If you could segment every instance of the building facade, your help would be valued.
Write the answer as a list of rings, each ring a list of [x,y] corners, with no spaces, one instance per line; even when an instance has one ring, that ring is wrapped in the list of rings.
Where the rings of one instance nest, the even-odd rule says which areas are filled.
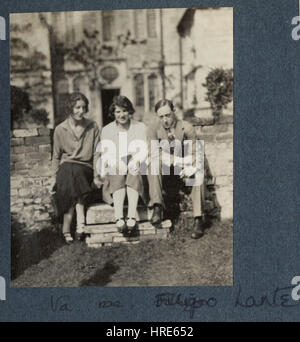
[[[89,117],[97,122],[101,127],[109,122],[108,109],[114,95],[123,94],[131,99],[136,109],[136,119],[145,121],[153,119],[154,105],[161,98],[165,97],[174,101],[179,117],[185,110],[194,109],[197,116],[211,116],[209,105],[205,100],[206,89],[203,84],[208,73],[214,67],[233,68],[233,12],[231,8],[204,8],[202,9],[152,9],[130,10],[63,12],[19,14],[11,14],[12,36],[12,57],[11,84],[28,91],[34,106],[45,108],[49,114],[49,127],[53,127],[65,118],[64,105],[66,94],[75,91],[80,91],[86,95],[91,103]],[[27,64],[19,62],[24,53],[28,55]]]
[[[193,109],[197,117],[211,117],[211,111],[209,104],[206,100],[206,89],[203,84],[208,73],[214,68],[220,67],[225,69],[229,69],[233,68],[233,8],[222,8],[187,9],[178,23],[178,32],[180,36],[180,58],[182,67],[181,72],[181,86],[182,102],[184,110]],[[233,114],[233,104],[228,105],[228,113]]]
[[[165,96],[173,99],[180,98],[179,67],[179,38],[176,27],[183,10],[176,10],[145,9],[141,10],[131,10],[64,12],[20,14],[12,14],[11,19],[11,24],[19,28],[14,35],[26,42],[28,53],[35,51],[44,56],[45,66],[43,70],[32,71],[32,67],[25,67],[15,64],[11,71],[11,84],[29,91],[30,99],[42,94],[49,98],[48,103],[36,103],[37,106],[44,106],[49,114],[50,128],[62,121],[65,116],[63,105],[67,94],[76,91],[84,93],[90,101],[90,111],[88,116],[97,122],[100,127],[108,123],[108,108],[114,96],[120,94],[127,96],[131,99],[136,109],[135,118],[147,121],[147,115],[151,115],[154,111],[154,105],[159,99]],[[38,77],[41,85],[47,86],[47,90],[36,88],[36,82],[28,80]],[[78,48],[85,53],[80,56],[73,57]],[[32,72],[39,74],[31,76]]]

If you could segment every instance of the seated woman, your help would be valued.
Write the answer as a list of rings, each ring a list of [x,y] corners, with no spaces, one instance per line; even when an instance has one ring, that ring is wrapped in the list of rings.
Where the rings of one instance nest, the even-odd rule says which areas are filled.
[[[114,121],[104,127],[101,136],[101,160],[97,167],[102,179],[106,176],[108,183],[108,191],[112,194],[116,224],[119,231],[124,234],[130,234],[136,229],[136,214],[139,195],[144,199],[144,191],[142,179],[139,169],[146,160],[148,156],[148,151],[146,133],[146,127],[143,123],[133,120],[132,116],[135,111],[131,102],[126,96],[118,96],[114,98],[109,110],[109,114],[114,118]],[[128,212],[126,220],[124,217],[124,204],[126,193],[128,198]]]
[[[54,198],[58,219],[63,219],[63,234],[67,243],[71,243],[73,240],[70,229],[75,207],[77,222],[76,232],[79,238],[83,234],[85,223],[84,206],[86,197],[93,190],[91,186],[94,178],[95,185],[99,188],[102,184],[97,173],[93,171],[97,158],[96,148],[100,140],[100,133],[97,124],[90,120],[85,119],[84,116],[88,111],[88,100],[82,93],[71,93],[67,100],[66,107],[68,118],[56,127],[54,133],[54,139],[52,165],[54,176],[52,180]]]

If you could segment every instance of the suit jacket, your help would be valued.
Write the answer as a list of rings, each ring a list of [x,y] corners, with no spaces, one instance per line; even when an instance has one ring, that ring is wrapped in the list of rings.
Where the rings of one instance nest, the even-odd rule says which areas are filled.
[[[183,145],[185,141],[191,141],[192,143],[190,147],[189,152],[192,156],[192,164],[195,165],[196,161],[196,153],[197,151],[196,146],[196,142],[197,138],[195,129],[192,124],[186,121],[177,119],[176,120],[173,131],[173,135],[175,140],[181,143],[182,151],[186,152]],[[164,149],[164,144],[162,144],[163,141],[168,142],[169,137],[168,132],[159,121],[157,126],[148,130],[148,134],[149,144],[151,144],[151,140],[157,140],[161,145],[161,149],[167,152],[167,149]],[[171,149],[171,153],[175,153],[173,149]],[[153,148],[149,150],[153,153]],[[185,152],[183,156],[186,156]],[[154,154],[154,158],[156,157]]]

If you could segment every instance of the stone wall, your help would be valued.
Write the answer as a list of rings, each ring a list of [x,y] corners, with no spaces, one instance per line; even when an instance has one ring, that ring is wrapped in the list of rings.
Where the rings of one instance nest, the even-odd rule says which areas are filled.
[[[52,209],[49,188],[51,173],[51,143],[50,130],[47,128],[34,128],[25,130],[15,130],[11,132],[11,214],[14,220],[21,224],[25,224],[27,230],[40,230],[43,224],[51,221],[51,216]]]
[[[229,219],[233,218],[233,115],[224,115],[217,119],[212,118],[204,120],[205,119],[195,118],[194,124],[196,124],[196,128],[198,139],[204,140],[205,146],[205,151],[210,170],[214,178],[216,197],[221,207],[221,219]]]
[[[35,129],[17,130],[12,131],[11,144],[11,212],[15,219],[20,223],[24,223],[28,230],[40,229],[42,223],[51,221],[52,209],[49,190],[49,182],[51,175],[51,145],[50,130],[46,128],[33,128]],[[214,188],[219,203],[221,207],[221,219],[233,218],[233,115],[224,115],[217,119],[212,118],[201,119],[196,117],[188,119],[195,125],[199,140],[200,139],[205,141],[205,150],[209,168],[213,176]]]

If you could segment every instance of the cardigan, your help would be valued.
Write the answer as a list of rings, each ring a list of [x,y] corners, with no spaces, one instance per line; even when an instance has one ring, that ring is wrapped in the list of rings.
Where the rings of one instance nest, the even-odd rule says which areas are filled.
[[[129,129],[126,131],[119,131],[116,121],[114,121],[104,127],[103,127],[101,135],[101,148],[97,150],[101,153],[101,165],[107,165],[113,168],[116,167],[121,171],[123,169],[126,174],[126,167],[128,162],[138,162],[141,164],[147,160],[148,155],[148,151],[147,130],[145,124],[131,119]]]

